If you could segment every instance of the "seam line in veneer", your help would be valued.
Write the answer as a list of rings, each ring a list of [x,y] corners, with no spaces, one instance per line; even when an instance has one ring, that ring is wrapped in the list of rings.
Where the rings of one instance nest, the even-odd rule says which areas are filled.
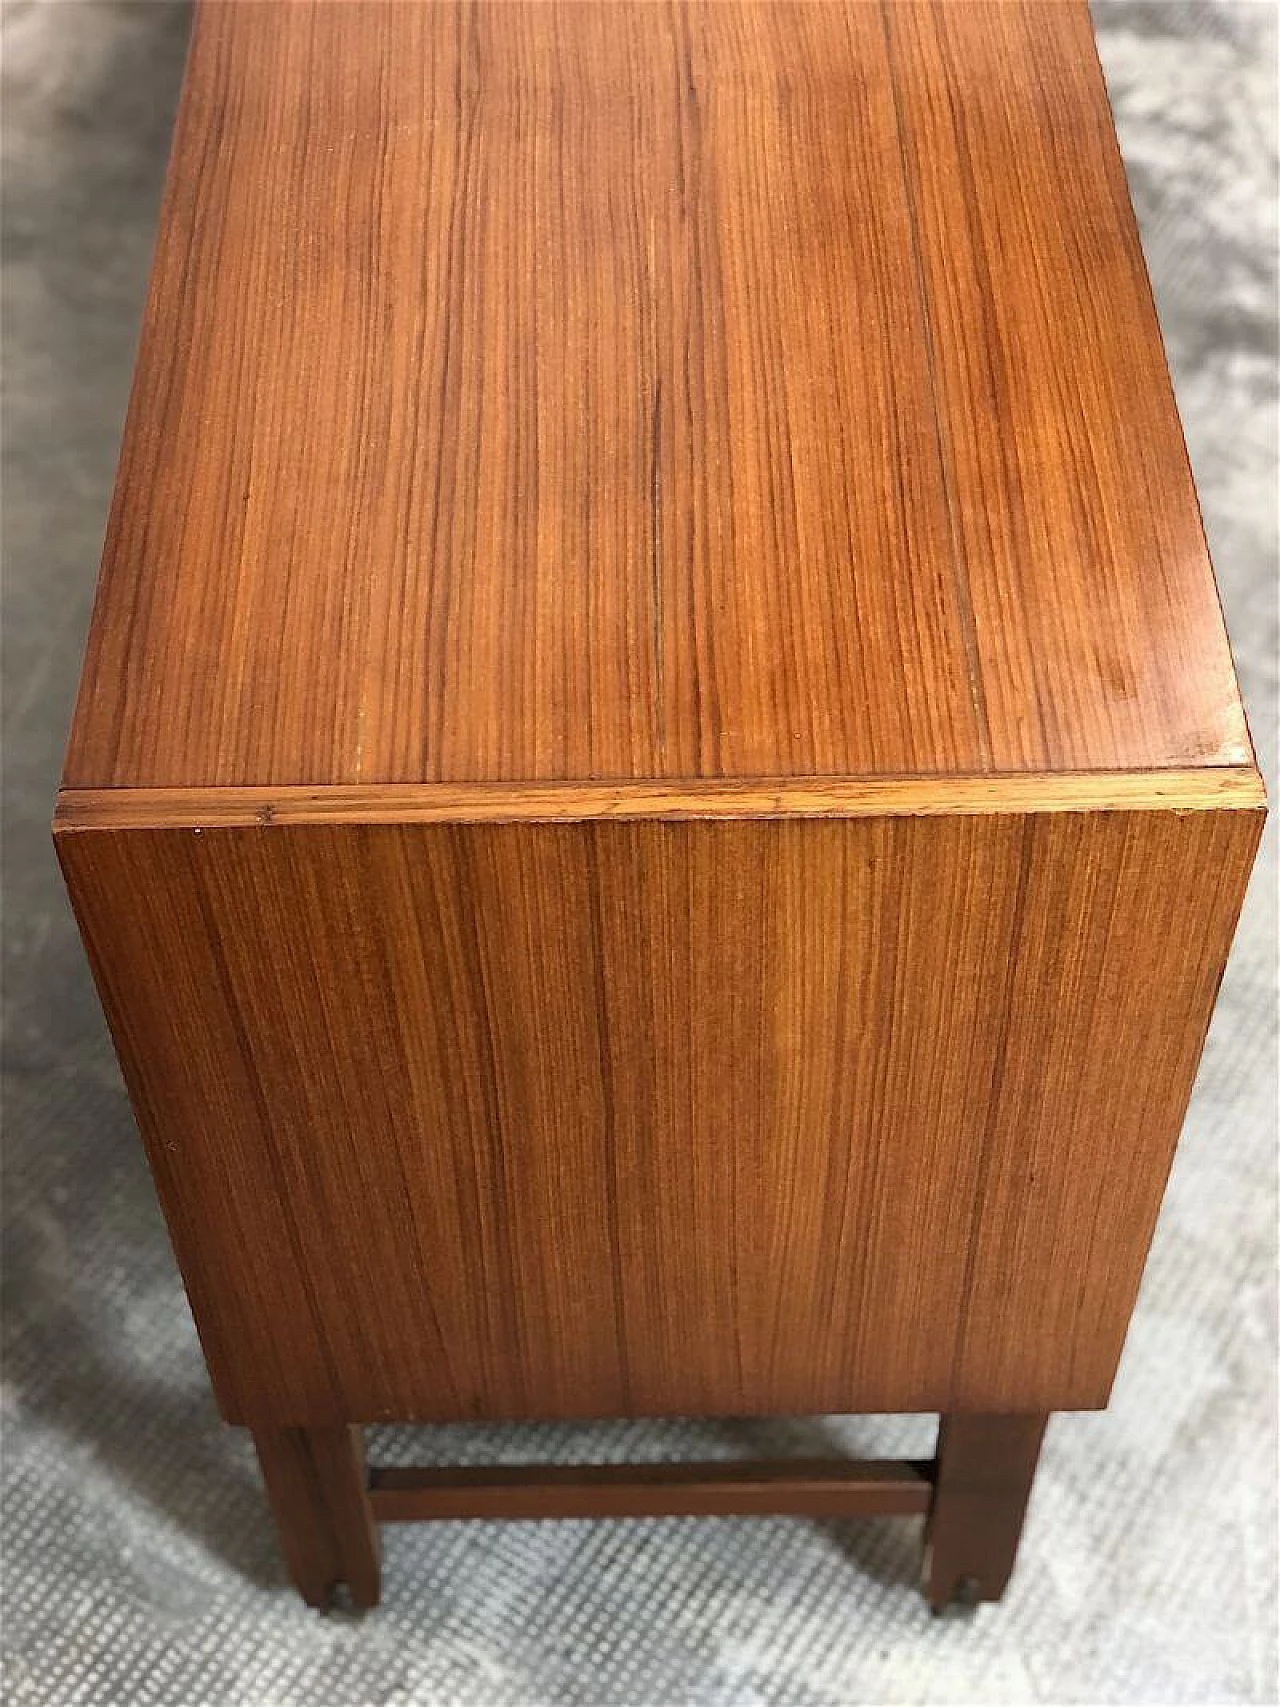
[[[212,828],[334,823],[569,822],[623,820],[803,819],[1124,810],[1183,812],[1229,808],[1260,809],[1266,802],[1258,771],[1249,765],[1147,771],[990,774],[850,779],[797,778],[721,781],[500,784],[418,783],[352,786],[324,785],[62,789],[53,823],[56,834],[91,828]]]

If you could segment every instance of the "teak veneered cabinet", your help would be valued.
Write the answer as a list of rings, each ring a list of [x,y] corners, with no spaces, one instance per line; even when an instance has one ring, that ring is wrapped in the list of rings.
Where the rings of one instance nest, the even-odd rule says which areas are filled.
[[[252,1427],[295,1580],[316,1601],[337,1582],[377,1599],[377,1520],[437,1515],[773,1510],[926,1513],[932,1600],[998,1596],[1009,1573],[1047,1413],[1106,1404],[1261,824],[1261,796],[1085,7],[1020,4],[221,5],[198,9],[96,608],[55,823],[56,841],[225,1417]],[[943,1413],[934,1462],[365,1472],[357,1426],[371,1421],[882,1410]]]

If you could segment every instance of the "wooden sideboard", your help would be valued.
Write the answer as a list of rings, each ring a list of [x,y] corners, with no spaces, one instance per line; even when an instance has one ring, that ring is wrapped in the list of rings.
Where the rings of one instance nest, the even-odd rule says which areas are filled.
[[[1086,8],[1076,4],[323,4],[206,4],[199,6],[55,838],[225,1417],[253,1429],[288,1560],[306,1597],[378,1598],[377,1523],[421,1516],[669,1511],[917,1512],[927,1517],[930,1599],[998,1597],[1009,1574],[1047,1413],[1106,1405],[1264,808]],[[930,1463],[365,1471],[358,1426],[379,1420],[885,1411],[940,1412],[940,1450]]]

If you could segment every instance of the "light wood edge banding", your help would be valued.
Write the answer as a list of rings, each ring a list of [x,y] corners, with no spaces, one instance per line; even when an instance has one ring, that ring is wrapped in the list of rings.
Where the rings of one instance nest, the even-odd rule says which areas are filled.
[[[1264,808],[1265,791],[1254,767],[1203,767],[1149,771],[740,781],[483,784],[395,784],[348,787],[327,786],[62,789],[54,817],[55,834],[93,829],[252,827],[256,825],[532,822],[567,823],[590,820],[789,819],[1129,810],[1189,811]]]

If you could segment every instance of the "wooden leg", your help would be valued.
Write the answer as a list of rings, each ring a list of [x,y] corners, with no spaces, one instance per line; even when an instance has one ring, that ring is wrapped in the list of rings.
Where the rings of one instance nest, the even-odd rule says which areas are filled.
[[[309,1605],[327,1605],[336,1584],[345,1583],[356,1606],[373,1607],[380,1599],[380,1551],[378,1530],[368,1496],[361,1429],[347,1425],[315,1428],[253,1429],[253,1437],[285,1558],[295,1584]]]
[[[1012,1572],[1048,1415],[1044,1414],[947,1414],[941,1419],[937,1452],[935,1490],[925,1529],[925,1592],[935,1610],[956,1603],[999,1600]]]

